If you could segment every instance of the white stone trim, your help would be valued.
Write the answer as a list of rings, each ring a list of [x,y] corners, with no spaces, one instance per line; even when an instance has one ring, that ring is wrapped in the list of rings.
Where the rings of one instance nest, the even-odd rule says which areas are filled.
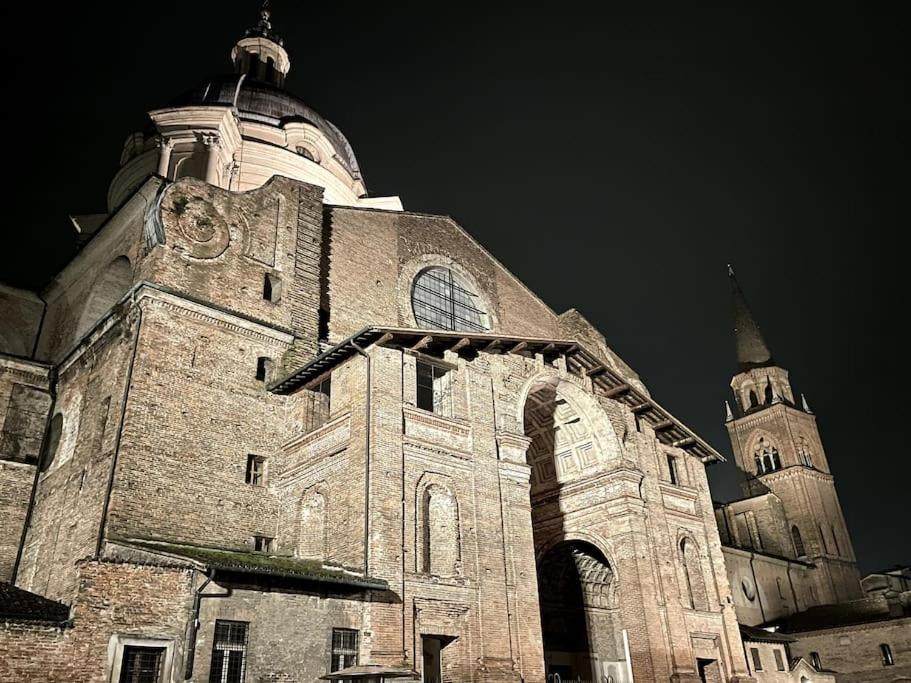
[[[172,638],[149,637],[140,635],[124,634],[113,634],[109,642],[107,660],[107,668],[110,673],[108,680],[111,683],[117,683],[120,679],[124,647],[129,646],[165,648],[164,657],[159,683],[176,683],[179,679],[175,670],[174,653],[176,646],[176,640]]]

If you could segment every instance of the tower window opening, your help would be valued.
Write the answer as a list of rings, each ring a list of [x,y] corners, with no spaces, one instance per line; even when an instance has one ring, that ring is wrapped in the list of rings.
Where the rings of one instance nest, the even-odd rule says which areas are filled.
[[[800,558],[806,556],[805,548],[799,528],[795,525],[791,529],[792,538],[796,557]]]
[[[822,669],[822,666],[820,656],[818,652],[812,651],[814,652],[810,652],[810,657],[812,666],[818,671]]]
[[[776,447],[768,442],[764,437],[760,438],[754,453],[754,460],[756,464],[757,474],[763,474],[775,471],[781,469],[781,463],[779,451]]]
[[[751,657],[754,671],[763,671],[760,653],[758,648],[750,648]]]
[[[841,551],[838,539],[834,525],[831,528],[832,537],[834,542],[836,555],[841,556]]]
[[[776,669],[779,671],[785,671],[785,665],[783,656],[781,650],[777,648],[773,651],[776,665]]]
[[[894,660],[890,645],[884,643],[879,645],[883,666],[894,666]]]
[[[281,299],[281,279],[279,276],[269,273],[264,274],[263,291],[262,295],[263,299],[272,303],[279,303]]]
[[[749,393],[749,399],[750,407],[756,407],[759,405],[759,401],[755,391],[751,390]]]

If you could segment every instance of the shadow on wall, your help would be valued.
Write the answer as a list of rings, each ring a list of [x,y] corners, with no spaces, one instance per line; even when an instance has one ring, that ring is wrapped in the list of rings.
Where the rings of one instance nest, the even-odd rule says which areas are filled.
[[[76,341],[80,339],[126,294],[132,283],[132,266],[127,256],[119,256],[110,262],[94,282],[87,298],[77,326]]]

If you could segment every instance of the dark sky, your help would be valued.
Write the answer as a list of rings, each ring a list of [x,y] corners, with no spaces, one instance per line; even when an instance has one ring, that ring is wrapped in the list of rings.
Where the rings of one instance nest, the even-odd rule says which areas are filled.
[[[731,453],[722,418],[734,364],[726,263],[733,262],[773,352],[816,413],[861,564],[868,571],[911,561],[907,511],[911,477],[908,447],[899,437],[909,377],[905,361],[906,259],[900,240],[908,226],[909,138],[907,24],[868,5],[821,6],[815,11],[725,8],[710,11],[619,5],[592,12],[587,2],[517,10],[465,3],[425,3],[423,9],[279,1],[273,21],[293,58],[288,87],[347,133],[374,195],[399,194],[407,209],[451,215],[558,312],[575,306],[605,333],[612,346],[642,375],[655,397],[725,454]],[[229,47],[256,18],[257,2],[72,3],[63,9],[18,4],[6,20],[5,114],[14,118],[3,145],[19,174],[9,180],[0,280],[37,287],[54,274],[73,251],[68,214],[100,211],[126,135],[143,124],[144,114],[210,74],[229,70]],[[715,497],[736,497],[734,465],[730,462],[710,468]]]

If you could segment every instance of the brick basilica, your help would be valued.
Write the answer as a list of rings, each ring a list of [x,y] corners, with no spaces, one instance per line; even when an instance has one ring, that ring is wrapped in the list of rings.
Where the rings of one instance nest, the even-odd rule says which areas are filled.
[[[664,407],[578,310],[555,313],[451,218],[406,211],[398,197],[370,197],[353,150],[341,131],[284,88],[291,61],[266,9],[231,50],[232,73],[209,78],[150,115],[147,128],[128,137],[102,214],[74,217],[83,246],[44,290],[0,289],[0,681],[291,683],[331,680],[553,683],[557,681],[911,681],[911,576],[903,569],[861,578],[813,412],[775,363],[733,275],[738,371],[727,416],[735,463],[743,472],[744,499],[714,504],[705,468],[725,458]]]

